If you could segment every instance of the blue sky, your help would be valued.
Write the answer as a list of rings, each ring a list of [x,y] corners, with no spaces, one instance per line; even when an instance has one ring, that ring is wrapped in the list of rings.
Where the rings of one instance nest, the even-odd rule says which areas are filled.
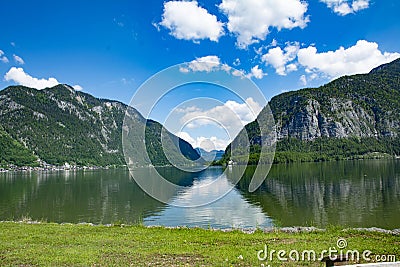
[[[32,1],[13,0],[2,4],[0,44],[0,89],[17,83],[40,89],[58,83],[66,83],[97,97],[113,99],[128,103],[139,86],[153,75],[173,65],[185,62],[197,62],[203,59],[233,67],[252,80],[262,91],[266,99],[285,91],[318,86],[342,75],[368,72],[372,68],[400,57],[400,19],[398,15],[400,3],[396,0],[269,0],[165,1]],[[217,147],[221,148],[229,141],[223,135],[206,129],[183,133],[190,135],[192,143],[211,137],[219,141]],[[241,109],[247,103],[210,90],[210,96],[218,95],[221,105]],[[160,107],[151,117],[162,122],[167,112]],[[196,92],[204,88],[200,85],[198,90],[189,87],[186,93],[191,97],[197,97]],[[197,107],[203,116],[214,107]],[[182,99],[177,94],[174,98],[177,105]],[[234,100],[235,104],[224,105],[230,100]]]

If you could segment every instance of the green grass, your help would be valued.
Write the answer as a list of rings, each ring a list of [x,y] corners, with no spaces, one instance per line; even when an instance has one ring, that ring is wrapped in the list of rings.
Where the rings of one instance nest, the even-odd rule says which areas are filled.
[[[321,262],[281,262],[276,259],[271,263],[257,260],[257,252],[267,244],[269,249],[289,251],[295,249],[300,251],[313,249],[317,252],[336,246],[337,238],[345,238],[348,243],[348,249],[356,249],[360,251],[371,250],[373,254],[395,255],[400,260],[400,237],[388,234],[354,231],[346,231],[336,228],[331,228],[324,232],[298,233],[284,233],[277,230],[269,233],[265,233],[259,230],[252,234],[247,234],[240,231],[225,232],[200,229],[181,229],[149,228],[142,226],[109,227],[105,226],[71,225],[64,225],[44,223],[35,224],[4,222],[0,224],[0,266],[134,266],[262,266],[261,264],[276,266],[322,266]]]

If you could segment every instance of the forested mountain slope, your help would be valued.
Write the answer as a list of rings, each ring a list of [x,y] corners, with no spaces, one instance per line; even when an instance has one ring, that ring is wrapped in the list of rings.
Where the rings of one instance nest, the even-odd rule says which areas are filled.
[[[120,102],[95,98],[88,94],[76,91],[68,85],[59,85],[52,88],[38,90],[22,86],[12,86],[0,91],[0,123],[5,133],[17,143],[22,144],[29,151],[45,162],[56,165],[67,163],[77,165],[91,165],[102,166],[115,164],[120,165],[125,164],[122,145],[122,126],[126,110],[129,109],[129,113],[136,122],[142,125],[146,124],[146,142],[151,162],[147,162],[142,158],[135,158],[135,165],[142,166],[150,164],[157,165],[167,165],[168,161],[162,150],[161,139],[160,135],[162,127],[159,123],[145,120],[141,114],[134,109]],[[169,133],[170,138],[178,140],[184,155],[191,160],[199,157],[196,151],[186,142]],[[145,137],[139,135],[131,142],[142,143]],[[20,165],[27,164],[26,162],[16,162]],[[3,157],[4,150],[0,153]]]

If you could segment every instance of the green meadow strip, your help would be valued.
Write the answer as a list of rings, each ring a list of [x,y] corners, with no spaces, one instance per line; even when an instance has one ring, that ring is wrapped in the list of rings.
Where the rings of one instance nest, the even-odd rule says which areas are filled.
[[[193,228],[172,228],[136,226],[103,226],[39,223],[1,222],[0,227],[0,266],[108,266],[112,265],[127,266],[275,266],[322,266],[320,259],[310,260],[301,258],[302,252],[312,250],[316,252],[318,257],[320,252],[339,246],[338,239],[346,242],[345,250],[370,251],[369,257],[373,262],[376,255],[394,256],[389,260],[400,259],[400,236],[392,233],[385,233],[360,230],[345,230],[335,227],[331,227],[324,231],[303,232],[305,231],[285,232],[275,229],[266,232],[259,230],[248,232],[237,230],[224,231]],[[278,251],[285,251],[287,260],[278,259]],[[297,259],[294,251],[298,251],[300,257]],[[367,262],[361,258],[360,262]]]

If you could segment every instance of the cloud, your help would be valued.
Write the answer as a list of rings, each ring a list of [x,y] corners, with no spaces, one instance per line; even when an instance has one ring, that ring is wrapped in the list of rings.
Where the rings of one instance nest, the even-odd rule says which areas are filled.
[[[125,26],[124,22],[121,21],[116,18],[113,19],[115,20],[113,20],[115,24],[119,27],[123,28]]]
[[[209,14],[207,10],[199,6],[196,1],[170,1],[164,3],[164,12],[162,16],[162,21],[158,24],[170,30],[171,35],[178,39],[197,41],[204,39],[208,39],[217,42],[222,35],[224,35],[223,23],[219,21],[215,15]]]
[[[227,26],[229,31],[235,34],[237,38],[237,46],[243,49],[254,43],[264,40],[269,33],[271,28],[284,29],[292,29],[298,27],[305,28],[310,19],[305,15],[308,6],[304,1],[298,0],[245,0],[222,0],[222,2],[219,6],[220,10],[228,17],[228,21]]]
[[[176,133],[175,135],[191,144],[194,148],[200,147],[198,146],[197,145],[197,141],[192,137],[191,137],[189,133],[185,132],[181,132],[183,131]]]
[[[307,85],[307,79],[305,75],[301,75],[300,79],[299,80],[302,85],[305,86]]]
[[[190,136],[190,134],[186,132],[178,132],[176,135],[189,143],[195,148],[201,148],[209,152],[213,150],[225,150],[228,145],[229,145],[230,141],[228,140],[220,139],[214,136],[213,136],[209,138],[201,136],[200,137],[196,137],[196,139]]]
[[[0,50],[0,61],[2,61],[4,63],[9,63],[9,62],[8,58],[7,58],[2,50]]]
[[[296,42],[294,43],[287,43],[285,48],[283,50],[279,47],[270,48],[267,53],[262,56],[262,61],[266,63],[266,65],[270,65],[274,67],[276,71],[276,73],[283,76],[287,75],[287,73],[292,72],[297,70],[297,66],[295,63],[287,64],[291,62],[296,59],[297,54],[300,48],[300,44]]]
[[[189,107],[183,110],[181,109],[176,111],[183,114],[180,120],[182,125],[186,125],[189,129],[193,129],[208,125],[212,125],[220,127],[223,127],[229,131],[231,138],[235,137],[243,127],[245,125],[255,120],[262,108],[253,98],[249,98],[243,103],[239,103],[231,100],[226,102],[222,105],[213,107],[213,108],[205,110],[198,107]]]
[[[1,58],[0,56],[0,60],[4,63],[9,63],[9,61],[7,57],[6,56],[2,56]]]
[[[252,68],[248,74],[246,71],[242,70],[235,69],[231,67],[224,63],[221,63],[221,59],[218,56],[212,55],[209,56],[205,56],[194,60],[190,62],[185,66],[180,67],[179,71],[183,73],[196,72],[201,72],[224,71],[234,76],[239,77],[245,77],[249,79],[254,78],[261,79],[268,74],[261,70],[258,65]],[[239,59],[234,61],[240,63]]]
[[[198,111],[201,111],[201,109],[195,106],[191,106],[191,107],[182,108],[178,108],[174,110],[175,112],[180,113],[186,113]]]
[[[361,10],[366,9],[369,7],[369,0],[353,0],[352,2],[348,0],[319,0],[322,2],[326,4],[328,8],[332,9],[333,11],[339,15],[343,16],[357,12]]]
[[[210,55],[211,56],[206,56],[199,58],[196,59],[192,61],[188,64],[187,68],[183,67],[179,68],[181,72],[186,73],[191,71],[196,72],[209,72],[213,71],[220,70],[223,65],[221,67],[221,61],[219,57],[218,56]],[[224,68],[229,68],[226,64]]]
[[[82,91],[83,89],[83,87],[79,85],[75,85],[71,87],[75,88],[73,89],[77,91]]]
[[[307,75],[301,75],[301,77],[299,79],[300,84],[304,86],[307,86],[309,82],[310,82],[320,77],[319,76],[317,73],[313,73],[313,72],[307,69],[306,68],[306,73],[310,75],[306,76]]]
[[[246,75],[245,71],[243,70],[234,69],[232,72],[232,75],[236,77],[245,77]]]
[[[16,63],[21,65],[25,64],[24,60],[20,57],[14,54],[13,56],[14,60]]]
[[[356,0],[358,1],[353,1],[352,6],[353,11],[357,12],[357,11],[368,8],[369,6],[369,0]]]
[[[248,78],[252,78],[253,77],[257,79],[261,79],[265,76],[267,75],[267,74],[263,72],[263,70],[259,68],[259,65],[254,66],[251,70],[251,71],[247,76]]]
[[[241,63],[240,59],[238,58],[237,57],[233,63],[234,66],[239,66]]]
[[[292,63],[288,65],[287,64],[286,69],[287,73],[297,71],[298,69],[297,65],[294,63]]]
[[[390,62],[400,57],[400,53],[390,53],[386,52],[382,53],[378,48],[378,43],[370,42],[363,40],[359,40],[355,45],[346,49],[342,47],[335,51],[331,51],[318,53],[317,48],[312,46],[298,50],[298,63],[305,67],[307,73],[321,73],[330,77],[333,78],[339,77],[345,75],[350,75],[362,73],[367,73],[372,69],[382,64]]]
[[[21,85],[29,87],[38,89],[42,89],[55,86],[59,84],[59,82],[54,78],[45,79],[41,79],[35,78],[24,72],[23,68],[20,68],[12,67],[5,75],[4,77],[6,81],[13,81],[19,85]]]
[[[235,69],[231,67],[224,63],[221,63],[221,60],[218,56],[212,55],[208,56],[205,56],[194,60],[190,62],[185,66],[180,67],[179,71],[183,73],[196,72],[201,72],[224,71],[227,73],[236,77],[248,78],[249,79],[254,78],[261,79],[268,74],[264,73],[262,69],[259,68],[259,65],[254,66],[249,73],[243,70]],[[234,61],[240,64],[240,60],[237,59]]]

